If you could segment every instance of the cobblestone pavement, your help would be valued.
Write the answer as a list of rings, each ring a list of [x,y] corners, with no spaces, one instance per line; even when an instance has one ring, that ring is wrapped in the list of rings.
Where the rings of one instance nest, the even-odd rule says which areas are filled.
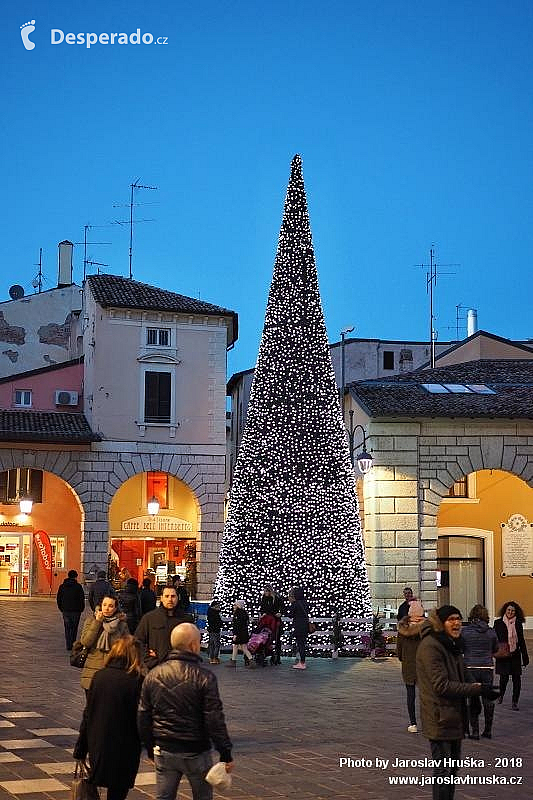
[[[397,661],[392,657],[378,663],[368,659],[310,660],[307,672],[293,671],[289,658],[279,667],[250,671],[239,666],[236,672],[216,667],[236,761],[233,786],[226,796],[239,800],[285,800],[320,800],[328,798],[381,800],[409,796],[410,800],[431,799],[430,785],[392,786],[389,777],[419,778],[431,775],[431,768],[392,766],[395,759],[424,759],[430,756],[428,743],[421,734],[407,733],[405,693]],[[53,600],[0,600],[2,643],[0,660],[0,800],[67,800],[73,767],[72,752],[85,698],[79,684],[80,672],[69,666],[64,644],[62,620]],[[464,741],[463,758],[485,759],[485,767],[461,768],[460,777],[490,776],[522,778],[521,785],[463,785],[456,789],[456,800],[518,800],[533,797],[533,684],[526,670],[520,713],[512,712],[509,697],[497,708],[493,740]],[[129,793],[130,800],[147,800],[156,796],[152,765],[143,758],[136,788]],[[178,798],[191,798],[187,781],[183,780]],[[340,767],[339,758],[360,759],[351,766]],[[376,766],[376,759],[390,761],[385,769]]]

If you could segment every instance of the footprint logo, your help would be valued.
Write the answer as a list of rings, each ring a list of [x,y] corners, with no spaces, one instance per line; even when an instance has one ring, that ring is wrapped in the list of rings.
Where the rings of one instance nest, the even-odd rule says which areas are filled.
[[[34,42],[30,41],[30,35],[35,29],[35,20],[31,20],[23,24],[20,28],[21,35],[24,46],[27,50],[32,50],[36,47]]]

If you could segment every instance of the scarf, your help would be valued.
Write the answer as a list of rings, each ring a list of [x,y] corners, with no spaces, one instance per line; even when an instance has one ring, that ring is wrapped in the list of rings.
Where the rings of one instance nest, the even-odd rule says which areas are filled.
[[[96,643],[96,649],[100,650],[104,652],[109,652],[114,642],[118,637],[118,628],[120,621],[118,614],[112,617],[103,618],[102,623],[103,629]]]
[[[510,619],[504,614],[503,620],[507,628],[507,632],[509,648],[510,654],[517,650],[518,643],[516,629],[516,616]]]

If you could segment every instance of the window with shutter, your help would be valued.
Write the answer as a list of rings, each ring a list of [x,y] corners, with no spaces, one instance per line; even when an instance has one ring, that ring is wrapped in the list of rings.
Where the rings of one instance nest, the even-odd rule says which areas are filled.
[[[171,391],[171,375],[167,372],[157,372],[147,371],[145,374],[145,423],[170,423]]]

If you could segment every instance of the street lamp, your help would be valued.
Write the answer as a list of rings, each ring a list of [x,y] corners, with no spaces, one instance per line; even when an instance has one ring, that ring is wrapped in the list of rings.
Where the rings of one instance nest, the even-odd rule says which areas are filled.
[[[25,496],[20,497],[19,504],[20,512],[27,515],[31,514],[32,510],[33,502],[32,498],[28,495],[23,495]]]
[[[354,412],[352,408],[349,413],[350,417],[350,427],[348,431],[349,449],[352,466],[354,466],[354,439],[356,431],[360,429],[363,436],[362,449],[356,459],[359,470],[363,475],[368,473],[372,467],[373,463],[373,458],[366,450],[366,435],[363,426],[359,424],[354,426],[353,419]]]
[[[148,514],[152,516],[156,516],[159,512],[160,506],[158,499],[154,496],[148,501],[147,506],[148,510]]]
[[[341,340],[341,386],[340,399],[343,425],[345,421],[345,339],[345,335],[354,331],[354,326],[345,328],[340,332]]]

